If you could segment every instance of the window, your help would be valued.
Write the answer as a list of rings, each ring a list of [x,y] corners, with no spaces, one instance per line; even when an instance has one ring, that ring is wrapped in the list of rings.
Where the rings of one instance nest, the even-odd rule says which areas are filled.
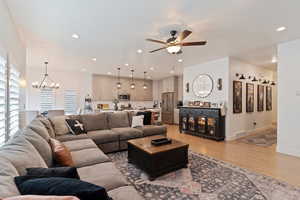
[[[6,133],[5,125],[6,123],[5,118],[6,103],[5,105],[6,97],[6,75],[5,77],[6,61],[1,56],[0,59],[0,144],[3,144],[7,138]]]
[[[77,91],[75,90],[65,90],[64,97],[64,105],[65,113],[68,114],[76,114],[77,106]]]
[[[9,137],[10,137],[16,133],[19,129],[19,97],[20,93],[19,92],[20,88],[19,81],[20,83],[19,77],[20,75],[18,71],[13,67],[11,67],[9,71],[9,97],[8,116],[8,127],[9,125],[8,131]]]
[[[54,90],[52,89],[44,88],[46,89],[41,89],[40,92],[40,108],[42,112],[54,109],[55,101]]]

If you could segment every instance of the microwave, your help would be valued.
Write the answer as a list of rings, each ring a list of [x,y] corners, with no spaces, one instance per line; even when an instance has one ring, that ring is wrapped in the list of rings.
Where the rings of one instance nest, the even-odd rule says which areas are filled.
[[[119,94],[118,96],[118,100],[121,101],[130,101],[130,95],[128,94]]]

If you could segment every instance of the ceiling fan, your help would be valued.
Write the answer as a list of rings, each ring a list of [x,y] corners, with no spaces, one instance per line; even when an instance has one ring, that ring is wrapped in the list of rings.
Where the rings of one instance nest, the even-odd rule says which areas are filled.
[[[197,46],[206,45],[207,42],[205,41],[191,42],[182,42],[183,40],[189,36],[192,32],[193,31],[185,30],[183,32],[179,33],[177,37],[175,37],[177,33],[177,31],[175,30],[171,30],[170,33],[172,37],[167,40],[166,42],[158,40],[152,39],[145,39],[148,41],[157,43],[164,44],[164,46],[160,48],[150,51],[148,52],[151,53],[161,50],[166,49],[167,49],[168,52],[172,54],[177,54],[182,53],[181,48],[182,50],[182,46]]]

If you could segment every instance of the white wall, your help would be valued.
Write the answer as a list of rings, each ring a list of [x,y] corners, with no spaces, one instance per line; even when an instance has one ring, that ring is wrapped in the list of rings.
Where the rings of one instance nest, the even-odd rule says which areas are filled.
[[[255,76],[258,78],[263,77],[269,80],[273,80],[274,76],[274,71],[248,64],[232,58],[225,58],[201,64],[184,68],[183,85],[183,97],[185,106],[190,101],[197,101],[195,100],[207,101],[215,103],[225,102],[227,106],[226,119],[226,140],[231,140],[243,135],[267,128],[270,128],[276,112],[276,105],[274,105],[274,100],[276,97],[276,92],[274,93],[275,88],[273,86],[273,111],[269,111],[259,112],[256,111],[257,103],[257,90],[255,85],[255,111],[252,113],[246,113],[246,81],[243,81],[243,112],[240,114],[233,114],[232,106],[233,104],[233,80],[237,80],[236,73]],[[212,94],[206,98],[199,98],[193,94],[192,87],[193,80],[200,74],[207,74],[211,76],[214,82],[214,88]],[[221,77],[223,88],[221,91],[217,90],[217,80]],[[188,94],[185,90],[186,83],[190,83],[190,91]],[[252,125],[254,121],[258,124],[256,126]]]
[[[12,19],[8,8],[5,1],[4,0],[0,0],[0,55],[4,57],[9,56],[10,63],[14,65],[18,70],[21,74],[21,78],[24,79],[25,74],[26,58],[26,49],[21,40],[18,33],[14,23]],[[23,109],[25,104],[25,89],[22,88],[20,92],[20,108]]]
[[[243,102],[242,113],[234,114],[233,111],[233,81],[240,79],[236,75],[236,73],[240,74],[244,74],[246,77],[251,76],[256,76],[256,78],[264,78],[268,80],[273,80],[274,71],[262,67],[258,67],[238,60],[230,57],[230,66],[229,95],[229,99],[227,119],[230,121],[229,128],[229,132],[226,136],[228,140],[237,138],[237,137],[241,136],[271,127],[273,120],[273,113],[277,110],[276,105],[272,104],[272,111],[266,111],[266,98],[264,98],[264,112],[257,112],[257,86],[258,82],[253,82],[248,79],[243,81],[243,91],[242,89]],[[246,83],[248,82],[254,84],[254,98],[255,96],[254,105],[254,112],[250,113],[246,113]],[[272,88],[273,99],[277,99],[274,93],[276,86]],[[255,127],[254,122],[257,122]]]
[[[196,100],[213,102],[214,103],[218,103],[222,101],[228,102],[228,84],[227,86],[229,79],[229,58],[227,57],[225,58],[213,61],[184,68],[183,77],[183,100],[186,105],[188,101],[196,101]],[[194,95],[192,88],[193,81],[199,74],[208,74],[213,79],[214,83],[214,87],[212,92],[211,95],[205,98],[200,98]],[[217,81],[220,77],[221,78],[223,83],[223,88],[220,92],[217,88]],[[185,87],[186,83],[189,83],[190,87],[190,89],[189,93],[186,92]]]
[[[64,91],[69,89],[76,90],[78,95],[77,102],[79,107],[82,107],[84,103],[84,99],[87,94],[91,95],[92,87],[92,76],[89,72],[69,71],[62,71],[54,70],[56,71],[51,70],[51,62],[49,65],[49,74],[53,81],[60,83],[60,88],[56,92],[56,103],[55,107],[59,109],[64,109]],[[26,110],[40,110],[40,90],[32,88],[31,85],[32,82],[39,81],[39,83],[41,78],[45,70],[42,64],[40,68],[32,67],[27,67],[27,81],[28,85],[27,90],[27,105]]]
[[[299,82],[300,80],[299,76],[300,74],[300,40],[296,40],[289,42],[285,43],[278,46],[278,134],[277,151],[279,152],[296,156],[300,156],[300,135],[299,131],[300,99],[300,86]]]

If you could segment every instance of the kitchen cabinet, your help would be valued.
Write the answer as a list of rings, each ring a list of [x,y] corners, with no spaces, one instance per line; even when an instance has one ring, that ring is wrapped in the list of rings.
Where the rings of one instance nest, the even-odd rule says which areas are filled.
[[[122,85],[120,90],[119,88],[119,91],[116,87],[117,78],[115,77],[103,75],[98,75],[94,74],[92,78],[92,92],[93,100],[96,101],[111,101],[116,98],[117,98],[118,94],[130,94],[130,100],[133,101],[152,101],[153,99],[153,85],[152,80],[146,80],[145,83],[147,84],[147,88],[146,91],[143,87],[144,83],[143,79],[134,79],[134,82],[136,86],[134,90],[130,88],[131,80],[132,79],[123,77],[120,80]]]

